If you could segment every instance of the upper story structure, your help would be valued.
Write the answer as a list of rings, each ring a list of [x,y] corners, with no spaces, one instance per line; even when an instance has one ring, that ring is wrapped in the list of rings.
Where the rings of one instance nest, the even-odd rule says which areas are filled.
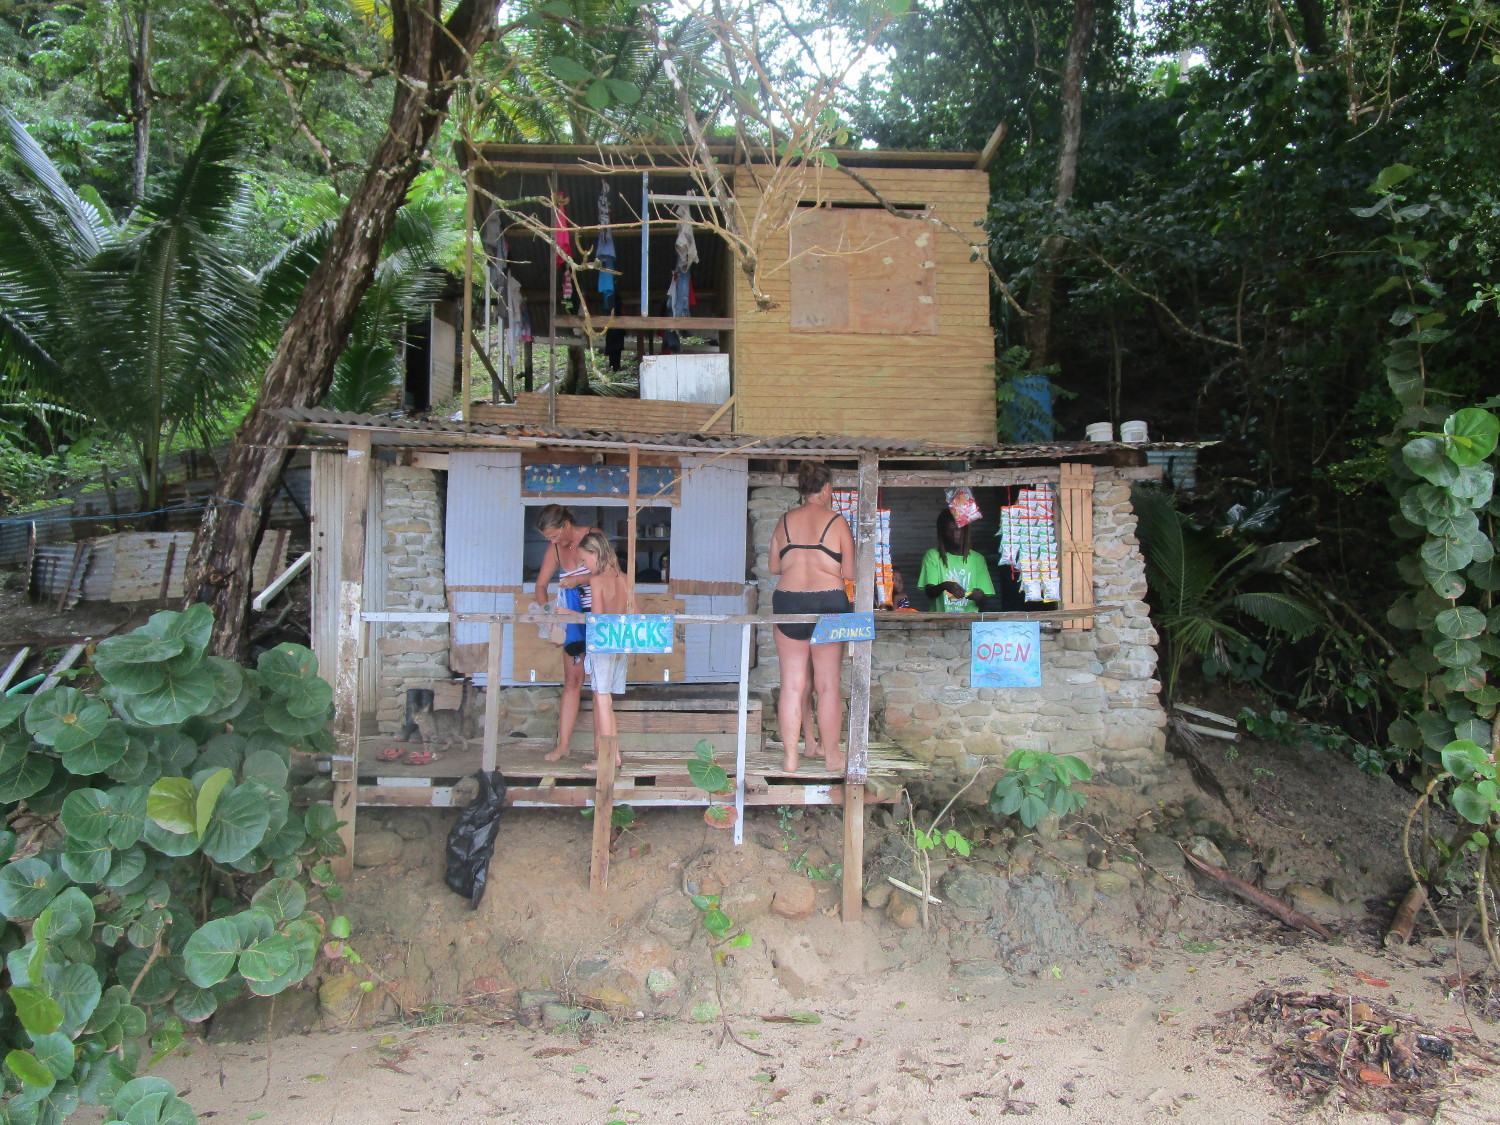
[[[479,246],[466,276],[469,348],[457,376],[466,421],[541,424],[635,433],[696,432],[921,439],[958,444],[995,441],[994,353],[983,228],[990,190],[976,153],[837,151],[835,166],[810,165],[790,177],[783,168],[744,162],[733,147],[712,151],[733,192],[732,203],[708,202],[705,177],[675,148],[526,145],[481,145],[465,153],[471,215]],[[640,356],[639,388],[622,397],[586,393],[590,373],[606,379],[624,351]],[[745,262],[753,263],[754,293]]]

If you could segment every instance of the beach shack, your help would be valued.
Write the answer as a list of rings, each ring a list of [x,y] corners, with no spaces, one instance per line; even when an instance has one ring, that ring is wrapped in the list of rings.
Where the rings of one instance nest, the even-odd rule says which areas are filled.
[[[763,243],[756,300],[718,223],[691,223],[706,197],[700,177],[665,150],[486,145],[465,154],[476,243],[453,386],[431,387],[431,401],[457,404],[420,418],[289,410],[313,443],[313,648],[335,688],[339,750],[331,762],[336,810],[352,845],[360,806],[446,806],[462,803],[475,770],[500,768],[513,806],[732,805],[738,843],[746,806],[828,804],[845,809],[844,918],[860,915],[864,803],[899,796],[902,773],[948,758],[969,769],[1023,747],[1081,754],[1118,783],[1140,782],[1161,766],[1165,727],[1129,486],[1161,475],[1146,447],[1105,442],[997,445],[988,275],[962,234],[983,218],[989,189],[975,153],[838,153],[857,175],[811,172],[784,224]],[[767,547],[777,517],[795,502],[795,463],[810,457],[827,462],[857,542],[856,612],[872,616],[819,627],[860,630],[847,650],[847,767],[837,775],[811,760],[789,775],[767,722],[778,681],[771,625],[794,618],[771,615]],[[584,710],[568,760],[543,762],[556,731],[560,657],[532,591],[545,543],[534,527],[537,507],[561,502],[615,539],[653,642],[631,649],[628,692],[616,702],[626,767],[589,772],[591,715]],[[1010,611],[962,615],[882,610],[894,571],[911,587],[949,489],[964,487],[978,500],[975,547],[1014,566],[1024,598]],[[758,169],[723,152],[740,228],[756,214]],[[715,797],[693,786],[688,767],[704,742],[729,775],[729,790]],[[596,814],[590,881],[607,880],[610,816]],[[380,752],[409,743],[433,747],[438,757],[412,766]],[[629,349],[632,382],[601,374]]]

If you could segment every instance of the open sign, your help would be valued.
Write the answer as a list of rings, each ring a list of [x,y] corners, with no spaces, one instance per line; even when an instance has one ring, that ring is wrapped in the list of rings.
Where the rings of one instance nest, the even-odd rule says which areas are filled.
[[[1039,687],[1041,683],[1040,627],[1038,622],[997,621],[971,623],[971,687]]]

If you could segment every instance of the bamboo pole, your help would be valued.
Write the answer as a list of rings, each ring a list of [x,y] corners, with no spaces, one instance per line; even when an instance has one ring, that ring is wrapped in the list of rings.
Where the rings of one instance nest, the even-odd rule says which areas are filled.
[[[332,760],[333,808],[335,818],[342,823],[339,834],[345,846],[345,853],[333,861],[335,873],[344,880],[352,876],[357,798],[359,725],[360,719],[359,662],[364,635],[363,603],[366,525],[368,515],[371,436],[367,430],[350,433],[344,478],[343,519],[340,566],[338,647],[335,680],[335,734],[338,749]]]
[[[469,406],[472,396],[472,374],[471,340],[473,329],[472,305],[474,218],[474,196],[473,167],[472,161],[465,171],[465,234],[462,343],[460,370],[461,402],[460,406],[462,420],[469,421]]]
[[[869,729],[871,705],[872,641],[852,643],[852,685],[847,739],[844,793],[844,845],[841,916],[846,925],[859,922],[862,916],[865,785],[868,777]],[[860,456],[856,543],[855,612],[872,612],[874,607],[879,474],[877,456],[869,453]]]

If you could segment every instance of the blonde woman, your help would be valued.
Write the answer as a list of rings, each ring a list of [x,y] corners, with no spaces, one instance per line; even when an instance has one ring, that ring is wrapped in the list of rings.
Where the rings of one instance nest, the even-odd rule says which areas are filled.
[[[590,610],[589,587],[586,583],[588,571],[581,560],[579,549],[586,536],[593,531],[603,534],[598,528],[577,526],[573,511],[566,506],[553,504],[543,507],[537,516],[537,528],[549,545],[540,566],[534,589],[535,601],[546,604],[548,587],[554,577],[558,577],[560,587],[566,590],[577,587],[581,604],[572,607],[586,613]],[[584,642],[582,626],[570,626],[563,650],[563,684],[559,707],[560,714],[558,740],[554,749],[544,757],[548,762],[566,758],[580,707],[584,674]]]
[[[832,473],[822,462],[803,461],[798,472],[799,506],[786,513],[778,522],[770,543],[769,568],[780,579],[771,604],[775,613],[848,613],[852,609],[844,582],[854,580],[855,553],[852,533],[843,517],[832,509]],[[819,740],[827,768],[842,771],[845,758],[840,748],[843,713],[840,677],[844,646],[837,643],[810,645],[814,625],[793,623],[775,626],[775,639],[780,665],[781,683],[778,716],[787,772],[794,772],[799,766],[799,748],[806,723],[808,756],[817,755]],[[817,741],[813,737],[813,716],[805,713],[809,683],[816,694]]]

